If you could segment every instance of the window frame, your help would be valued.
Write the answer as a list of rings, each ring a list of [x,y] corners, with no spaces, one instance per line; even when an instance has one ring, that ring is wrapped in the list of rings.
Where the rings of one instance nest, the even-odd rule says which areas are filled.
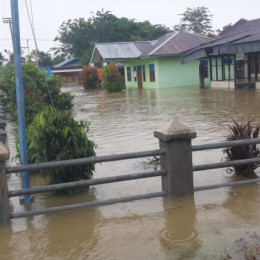
[[[150,82],[155,82],[155,68],[154,64],[149,64],[149,70]]]

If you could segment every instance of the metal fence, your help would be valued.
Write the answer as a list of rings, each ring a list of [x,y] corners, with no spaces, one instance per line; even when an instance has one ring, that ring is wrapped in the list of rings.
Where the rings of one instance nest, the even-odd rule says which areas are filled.
[[[105,205],[121,202],[164,196],[180,196],[193,193],[195,191],[204,190],[256,182],[260,182],[260,178],[251,179],[244,181],[240,181],[210,185],[206,186],[194,187],[193,182],[193,172],[242,165],[260,163],[260,157],[243,160],[233,161],[192,166],[192,152],[201,151],[246,145],[260,144],[260,139],[251,139],[228,142],[199,145],[191,145],[191,139],[195,136],[189,132],[185,133],[176,131],[170,135],[166,133],[161,133],[155,136],[159,138],[160,144],[160,149],[156,150],[105,156],[42,163],[37,164],[23,165],[12,167],[5,167],[5,162],[6,156],[0,156],[0,222],[5,223],[9,222],[10,218],[15,218],[60,211],[78,208]],[[17,213],[9,211],[9,198],[11,197],[53,191],[70,188],[88,186],[132,180],[155,177],[162,177],[162,191],[158,192],[117,198],[99,201],[88,202],[70,205],[54,207]],[[17,190],[8,190],[6,178],[6,174],[28,171],[37,171],[49,168],[62,167],[114,161],[148,157],[160,156],[161,170],[122,175],[103,178],[99,178],[59,184],[43,186]]]

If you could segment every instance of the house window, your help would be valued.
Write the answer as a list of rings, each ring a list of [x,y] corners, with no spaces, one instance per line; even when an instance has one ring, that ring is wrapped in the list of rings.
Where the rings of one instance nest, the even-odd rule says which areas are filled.
[[[131,81],[131,68],[129,65],[127,68],[127,81]]]
[[[204,66],[204,78],[208,78],[208,66]]]
[[[252,79],[259,80],[260,66],[260,53],[249,53],[248,56],[248,75],[250,79]]]
[[[143,82],[146,82],[146,78],[145,69],[145,65],[142,65],[142,70],[143,78]]]
[[[211,80],[218,81],[229,80],[233,80],[234,78],[234,56],[230,55],[225,55],[227,56],[222,56],[214,57],[210,58],[211,74]]]
[[[206,60],[202,60],[201,59],[200,64],[203,65],[203,74],[204,78],[208,78],[208,61]]]
[[[149,64],[149,70],[150,78],[150,82],[155,82],[155,75],[154,64]]]
[[[136,83],[137,79],[137,69],[135,65],[134,67],[134,80]]]
[[[223,57],[223,80],[233,80],[234,78],[234,58],[233,60],[232,56],[228,55]]]

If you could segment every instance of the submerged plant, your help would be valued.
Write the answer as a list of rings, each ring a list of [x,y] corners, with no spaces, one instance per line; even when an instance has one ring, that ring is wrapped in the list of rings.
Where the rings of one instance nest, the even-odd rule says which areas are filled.
[[[36,163],[83,158],[88,157],[95,156],[94,146],[95,146],[94,142],[90,141],[87,136],[87,133],[89,129],[89,123],[81,121],[79,122],[70,117],[70,113],[59,113],[51,107],[46,107],[44,111],[37,115],[27,129],[28,151],[28,157],[29,163]],[[94,164],[88,164],[84,165],[80,165],[42,170],[43,175],[47,180],[48,184],[55,184],[89,179],[92,177],[94,169]],[[61,190],[55,193],[62,193],[73,194],[81,192],[83,188],[70,188],[72,189]]]
[[[226,139],[228,141],[242,140],[247,139],[258,138],[260,126],[256,126],[254,130],[251,124],[252,121],[244,122],[239,123],[233,120],[233,125],[229,126],[229,134]],[[243,145],[235,147],[231,147],[223,149],[223,153],[226,154],[225,160],[229,161],[248,159],[258,157],[260,157],[260,152],[259,148],[257,148],[256,144],[252,144],[248,145]],[[260,163],[254,163],[250,164],[233,166],[235,175],[251,177],[256,176],[254,170],[260,166]]]
[[[96,67],[84,66],[81,73],[80,80],[83,85],[85,89],[92,89],[96,87],[97,87],[98,83],[98,71]]]
[[[118,70],[118,69],[114,63],[112,63],[106,66],[105,67],[102,73],[103,82],[103,86],[107,91],[112,92],[120,92],[123,88],[123,81],[120,73]]]

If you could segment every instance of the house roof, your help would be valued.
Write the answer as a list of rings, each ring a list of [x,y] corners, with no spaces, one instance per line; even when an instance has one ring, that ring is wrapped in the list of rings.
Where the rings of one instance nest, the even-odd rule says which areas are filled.
[[[91,59],[91,63],[97,63],[102,56],[104,60],[117,59],[135,58],[140,56],[141,54],[140,50],[137,47],[134,43],[135,42],[119,42],[115,43],[97,43],[95,46],[93,54]]]
[[[248,21],[244,19],[240,19],[237,23],[223,31],[216,39],[209,42],[201,45],[188,51],[182,55],[182,63],[184,63],[197,59],[208,57],[211,55],[232,54],[253,52],[260,51],[260,19],[257,19]]]
[[[69,59],[58,64],[53,67],[54,68],[67,67],[70,66],[68,67],[77,66],[80,64],[78,64],[79,62],[79,58],[74,57],[74,58]]]
[[[58,73],[65,73],[72,72],[70,73],[75,72],[81,72],[82,70],[82,68],[80,67],[61,67],[59,68],[53,68],[52,71],[53,74]]]
[[[103,60],[108,61],[117,60],[122,61],[126,59],[137,58],[166,55],[179,55],[188,49],[193,48],[203,43],[207,42],[212,39],[207,37],[192,34],[184,32],[173,32],[165,35],[155,40],[151,41],[127,42],[103,43],[96,43],[91,59],[90,63],[97,63]]]

